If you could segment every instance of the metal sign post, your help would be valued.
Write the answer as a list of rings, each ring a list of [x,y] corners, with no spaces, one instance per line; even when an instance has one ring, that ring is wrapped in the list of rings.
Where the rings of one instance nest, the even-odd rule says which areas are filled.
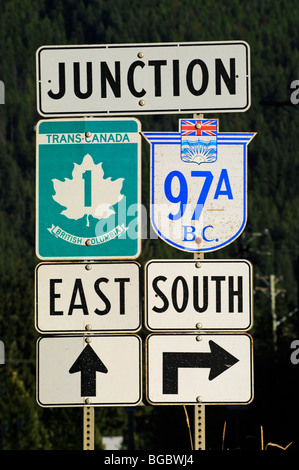
[[[205,427],[205,405],[194,405],[194,450],[206,450]],[[197,260],[204,259],[204,254],[199,251],[192,256]]]
[[[94,407],[87,406],[83,408],[83,450],[94,450]]]
[[[83,407],[83,450],[94,450],[94,428],[95,410],[93,406],[89,406],[87,405]],[[87,335],[84,337],[87,338]],[[89,400],[88,397],[87,400]]]
[[[205,406],[199,404],[194,406],[194,446],[195,450],[206,450],[205,427]],[[204,254],[199,251],[194,253],[193,258],[196,260],[204,259]],[[202,114],[194,114],[192,119],[203,119],[204,115]],[[199,237],[197,240],[199,248],[202,241]]]

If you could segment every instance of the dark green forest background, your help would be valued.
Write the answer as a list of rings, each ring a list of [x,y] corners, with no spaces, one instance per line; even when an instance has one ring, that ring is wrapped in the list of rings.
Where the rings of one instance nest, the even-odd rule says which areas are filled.
[[[5,83],[5,104],[0,105],[0,337],[6,346],[6,365],[0,365],[0,449],[41,450],[82,449],[82,408],[45,409],[38,407],[35,397],[35,346],[38,335],[34,327],[34,270],[39,261],[35,256],[35,124],[41,119],[36,110],[35,51],[43,45],[142,43],[237,40],[247,41],[251,50],[252,105],[247,112],[215,115],[219,119],[221,132],[258,132],[248,149],[248,223],[241,237],[226,248],[206,256],[212,258],[245,258],[252,262],[254,269],[254,287],[268,287],[258,276],[276,275],[276,288],[286,292],[276,292],[277,332],[277,350],[273,343],[271,310],[269,292],[256,290],[254,294],[254,326],[250,333],[254,340],[255,373],[255,398],[250,405],[243,407],[206,406],[206,449],[221,450],[223,426],[226,422],[225,449],[245,448],[249,441],[260,450],[262,428],[265,445],[270,442],[285,446],[292,442],[290,449],[299,449],[299,366],[291,363],[291,341],[299,339],[298,292],[298,234],[299,230],[298,157],[298,106],[290,102],[291,82],[299,79],[299,59],[298,42],[299,8],[295,0],[118,0],[111,2],[100,0],[0,0],[0,79]],[[123,435],[126,448],[187,451],[191,448],[184,410],[182,406],[156,407],[145,405],[130,411],[123,408],[96,408],[95,449],[102,449],[102,436]],[[162,241],[146,239],[143,243],[142,254],[138,260],[142,265],[151,258],[181,258],[190,256],[172,248]],[[180,115],[142,116],[142,130],[177,131]],[[149,203],[149,146],[146,142],[143,146],[143,204]],[[133,444],[128,424],[132,416],[134,425]],[[192,422],[192,408],[187,408]]]

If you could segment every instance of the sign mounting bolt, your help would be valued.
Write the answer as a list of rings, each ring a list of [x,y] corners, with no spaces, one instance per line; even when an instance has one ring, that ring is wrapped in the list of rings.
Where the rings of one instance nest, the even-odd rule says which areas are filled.
[[[90,337],[86,337],[88,338],[85,338],[85,342],[88,344],[91,343],[92,339]]]
[[[91,132],[87,131],[85,134],[86,137],[91,137]]]
[[[88,323],[85,327],[86,330],[90,331],[92,328],[93,327],[89,324]]]
[[[195,243],[198,245],[200,245],[202,242],[203,241],[201,237],[199,236],[198,235],[195,239]]]
[[[138,55],[139,58],[143,58],[144,57],[144,53],[143,52],[139,52]]]
[[[142,99],[142,100],[139,101],[139,105],[141,106],[145,106],[146,102],[146,101]]]
[[[90,398],[86,398],[85,401],[85,403],[89,405],[90,403],[91,405],[91,399]]]
[[[200,262],[196,262],[195,264],[196,268],[198,268],[202,267],[202,264]]]
[[[87,241],[85,242],[86,246],[91,246],[91,240],[87,239],[89,240],[85,240]]]
[[[199,129],[203,126],[199,123],[196,123],[195,128],[197,129]]]
[[[91,270],[92,268],[91,264],[87,264],[85,267],[86,270]]]
[[[201,401],[202,403],[202,399],[203,400],[201,396],[197,396],[196,399],[196,401],[200,403]]]

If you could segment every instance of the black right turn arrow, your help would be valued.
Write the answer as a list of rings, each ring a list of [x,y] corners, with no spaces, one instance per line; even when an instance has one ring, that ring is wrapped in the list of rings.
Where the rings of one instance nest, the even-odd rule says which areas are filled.
[[[212,380],[218,376],[239,361],[239,360],[215,343],[214,341],[210,340],[209,342],[210,348],[210,352],[190,352],[192,353],[184,352],[167,352],[163,353],[163,394],[178,394],[178,368],[210,368],[209,380]]]

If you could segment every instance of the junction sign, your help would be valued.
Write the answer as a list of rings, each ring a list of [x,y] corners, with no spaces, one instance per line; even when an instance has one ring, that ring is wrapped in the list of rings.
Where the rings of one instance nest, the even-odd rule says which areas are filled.
[[[250,53],[248,43],[241,41],[223,41],[217,42],[131,44],[67,46],[43,46],[36,52],[37,74],[37,100],[39,113],[43,116],[96,116],[179,113],[207,112],[244,112],[250,107]]]

